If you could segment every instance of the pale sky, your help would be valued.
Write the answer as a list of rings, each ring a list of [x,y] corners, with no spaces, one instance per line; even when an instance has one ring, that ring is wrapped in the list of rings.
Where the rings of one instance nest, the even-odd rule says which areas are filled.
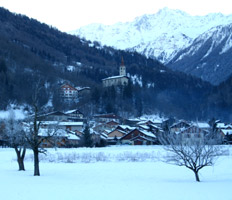
[[[232,0],[0,0],[0,7],[6,8],[12,12],[23,14],[57,28],[62,31],[69,31],[74,30],[82,26],[93,23],[112,24],[119,22],[131,21],[136,17],[145,14],[153,14],[163,7],[167,7],[173,9],[180,9],[192,15],[203,15],[214,12],[220,12],[224,14],[232,14]]]

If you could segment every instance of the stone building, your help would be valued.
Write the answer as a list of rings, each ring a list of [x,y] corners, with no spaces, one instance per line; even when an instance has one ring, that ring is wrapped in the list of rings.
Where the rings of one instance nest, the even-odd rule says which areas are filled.
[[[121,63],[121,64],[119,68],[119,75],[117,76],[108,77],[104,79],[102,79],[103,85],[103,87],[118,86],[124,86],[128,85],[129,79],[129,77],[127,77],[126,72],[126,68],[124,64],[123,57]]]

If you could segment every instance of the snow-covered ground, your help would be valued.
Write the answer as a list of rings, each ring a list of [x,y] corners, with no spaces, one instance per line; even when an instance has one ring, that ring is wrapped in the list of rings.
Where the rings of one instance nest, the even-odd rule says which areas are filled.
[[[155,146],[141,146],[137,147],[129,146],[97,148],[90,149],[86,148],[72,149],[49,149],[47,157],[42,156],[40,165],[41,177],[33,177],[33,165],[31,153],[28,150],[25,165],[27,171],[23,172],[17,171],[17,164],[15,160],[15,154],[12,149],[0,148],[0,196],[2,200],[45,200],[49,199],[64,200],[101,200],[120,200],[152,200],[156,199],[165,200],[169,199],[176,200],[201,200],[205,199],[212,200],[217,199],[230,200],[232,199],[230,190],[232,185],[232,158],[231,154],[220,158],[214,167],[207,167],[200,172],[200,177],[202,182],[198,183],[194,181],[194,174],[189,170],[185,168],[167,164],[160,161],[164,152],[161,147]],[[142,156],[145,159],[131,159],[137,155]],[[72,158],[75,154],[76,156],[73,162],[65,158]],[[90,157],[89,160],[82,160],[81,157]],[[106,159],[95,159],[97,155]],[[119,159],[120,157],[125,159]],[[132,157],[129,159],[125,158]]]

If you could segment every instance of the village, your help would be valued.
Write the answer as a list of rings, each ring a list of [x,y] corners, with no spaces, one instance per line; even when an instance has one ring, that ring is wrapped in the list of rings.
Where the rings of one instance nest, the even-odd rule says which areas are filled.
[[[42,145],[44,147],[81,147],[81,139],[85,133],[84,130],[88,125],[92,141],[91,147],[102,147],[110,145],[156,145],[160,144],[159,137],[163,134],[171,133],[179,136],[183,144],[190,144],[193,142],[203,143],[212,133],[216,134],[219,139],[217,144],[227,144],[231,143],[232,129],[232,125],[223,123],[218,120],[213,126],[206,122],[191,122],[183,120],[163,119],[150,119],[144,118],[124,119],[112,113],[108,114],[102,114],[93,116],[91,120],[86,119],[82,112],[77,109],[64,112],[57,111],[38,116],[38,119],[41,123],[39,131],[39,137],[44,138]],[[59,139],[56,144],[50,140],[46,140],[50,130],[56,130],[56,135]],[[4,143],[4,137],[1,137],[1,143]]]
[[[40,114],[36,120],[40,122],[39,132],[38,134],[42,139],[42,147],[78,147],[85,146],[82,140],[86,126],[91,137],[91,147],[102,147],[110,145],[156,145],[161,144],[160,138],[164,135],[171,134],[179,137],[182,144],[190,144],[194,142],[203,143],[210,138],[212,135],[217,138],[216,144],[228,144],[232,142],[232,124],[228,124],[224,123],[219,120],[212,120],[209,122],[195,122],[183,120],[179,120],[174,118],[161,118],[157,116],[153,117],[127,118],[119,116],[113,113],[107,113],[94,115],[90,117],[86,117],[79,109],[72,109],[74,110],[60,111],[55,111],[48,113]],[[78,101],[78,98],[82,97],[90,93],[91,88],[87,87],[75,87],[67,83],[60,86],[60,97],[67,103],[74,101]],[[129,78],[126,74],[126,68],[122,57],[118,76],[108,77],[102,80],[103,87],[120,86],[124,86],[128,84]],[[56,132],[55,136],[52,141],[46,139],[52,130]],[[8,142],[2,133],[0,136],[0,144],[5,144]],[[27,127],[31,126],[27,123],[23,123],[23,126]],[[55,137],[56,142],[53,141]]]

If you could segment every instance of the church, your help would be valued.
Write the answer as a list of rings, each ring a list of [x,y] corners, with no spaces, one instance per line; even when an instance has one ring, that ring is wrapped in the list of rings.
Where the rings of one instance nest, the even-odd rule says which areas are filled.
[[[103,87],[118,86],[124,86],[128,85],[129,77],[127,77],[126,72],[126,68],[124,64],[123,57],[121,63],[121,64],[119,68],[119,75],[117,76],[108,77],[104,79],[102,79],[103,85]]]

